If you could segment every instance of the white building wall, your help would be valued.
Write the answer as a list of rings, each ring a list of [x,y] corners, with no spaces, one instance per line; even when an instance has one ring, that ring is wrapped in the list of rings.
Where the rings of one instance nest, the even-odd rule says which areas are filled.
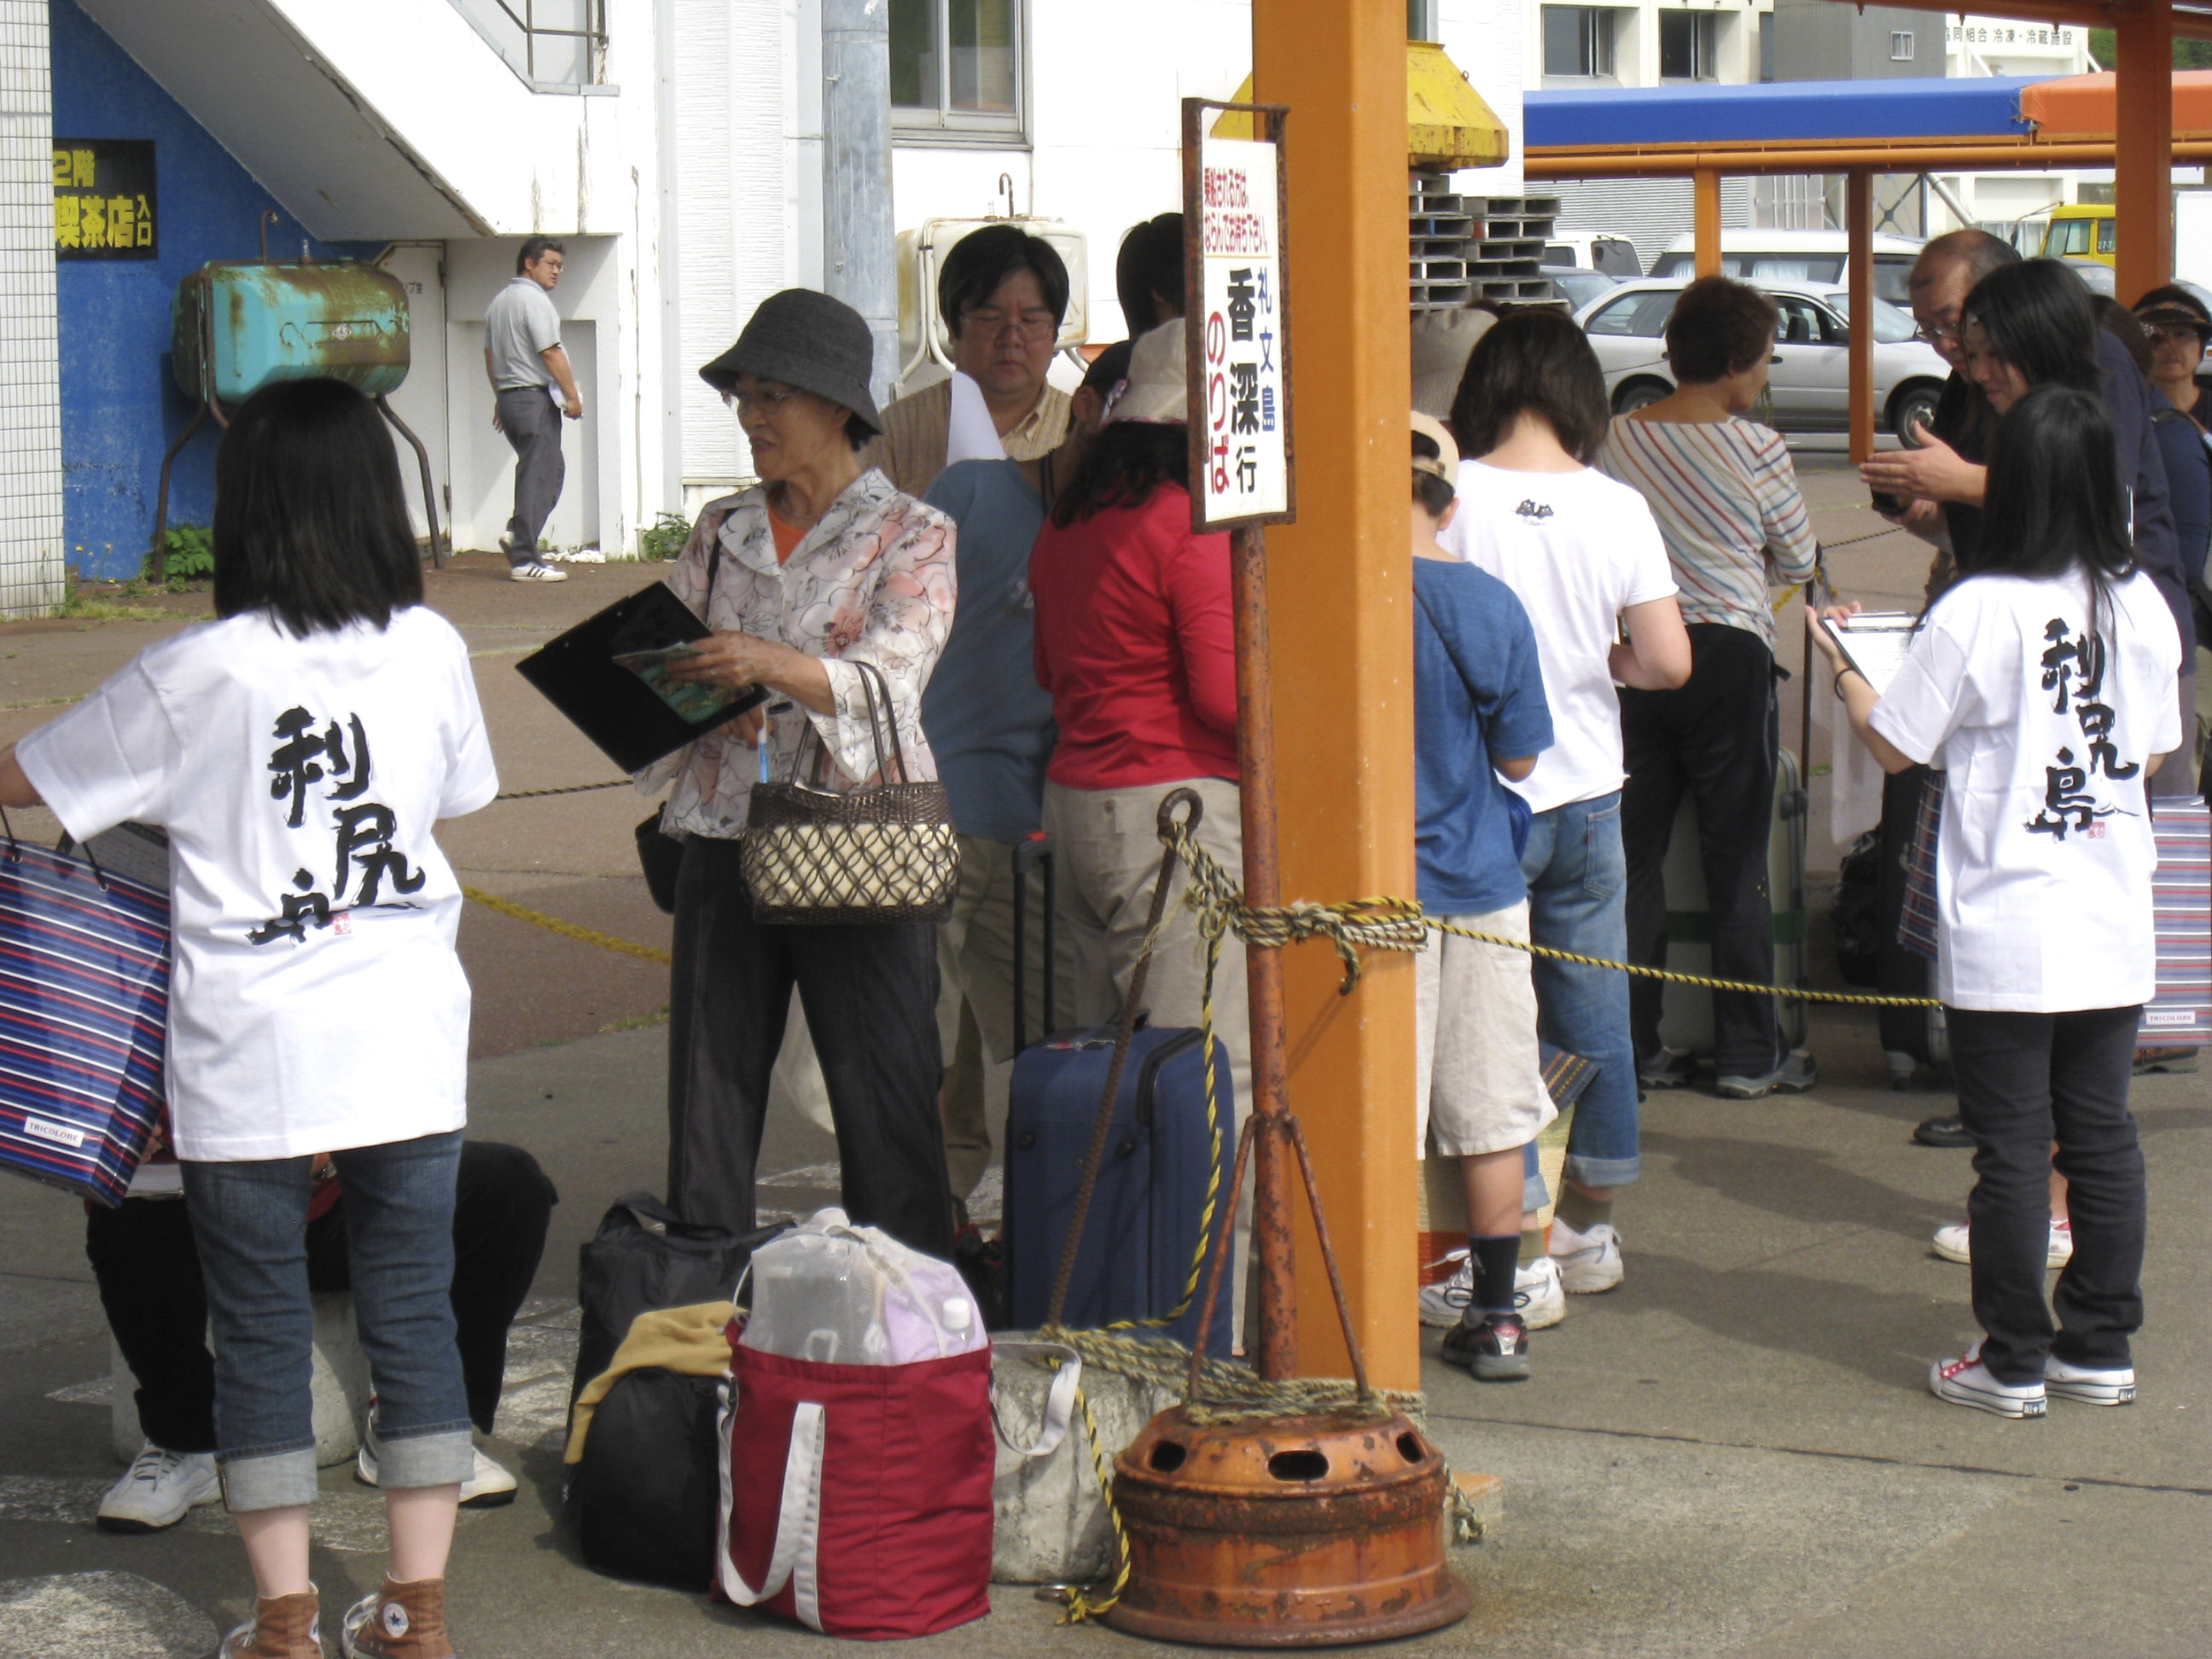
[[[1527,32],[1533,13],[1527,8],[1486,0],[1443,0],[1438,8],[1439,43],[1508,130],[1511,146],[1508,161],[1499,167],[1463,170],[1455,181],[1462,193],[1510,197],[1522,193],[1523,90],[1539,41]]]
[[[0,427],[8,440],[0,448],[0,616],[21,617],[49,613],[66,598],[61,492],[57,301],[53,252],[51,72],[46,8],[42,0],[0,0]]]

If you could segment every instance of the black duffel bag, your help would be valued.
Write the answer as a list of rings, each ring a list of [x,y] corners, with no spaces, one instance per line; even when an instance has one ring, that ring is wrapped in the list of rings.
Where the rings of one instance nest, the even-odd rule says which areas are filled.
[[[623,1375],[594,1407],[582,1457],[571,1474],[568,1492],[583,1559],[596,1572],[702,1591],[713,1584],[719,1492],[717,1424],[719,1379],[648,1366]]]
[[[786,1230],[781,1222],[740,1236],[719,1227],[687,1223],[651,1194],[639,1192],[618,1199],[605,1214],[595,1237],[580,1247],[579,1290],[581,1319],[571,1402],[590,1380],[605,1371],[640,1313],[732,1298],[753,1249]]]

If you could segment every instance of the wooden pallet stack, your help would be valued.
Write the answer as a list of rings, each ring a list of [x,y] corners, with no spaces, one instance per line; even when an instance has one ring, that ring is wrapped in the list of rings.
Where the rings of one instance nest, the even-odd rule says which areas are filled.
[[[1457,308],[1481,298],[1502,304],[1562,303],[1549,278],[1543,274],[1540,258],[1560,208],[1557,197],[1500,198],[1462,196],[1453,191],[1450,174],[1416,172],[1409,176],[1409,274],[1411,307],[1416,311]]]

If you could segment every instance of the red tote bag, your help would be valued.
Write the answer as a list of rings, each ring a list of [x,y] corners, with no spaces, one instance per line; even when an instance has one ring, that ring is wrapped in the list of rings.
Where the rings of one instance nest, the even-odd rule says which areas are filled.
[[[861,1639],[899,1639],[939,1633],[988,1614],[993,1543],[994,1449],[990,1395],[992,1356],[988,1349],[902,1364],[835,1364],[784,1357],[736,1345],[733,1326],[732,1373],[724,1385],[716,1595],[738,1605],[758,1606],[828,1635]]]

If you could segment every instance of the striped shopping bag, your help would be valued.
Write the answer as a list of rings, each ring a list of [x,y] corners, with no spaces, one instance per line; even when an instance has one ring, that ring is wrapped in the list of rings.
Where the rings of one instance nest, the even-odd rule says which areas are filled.
[[[83,858],[21,843],[10,836],[0,855],[0,1167],[112,1206],[120,1203],[155,1131],[165,1097],[162,1072],[169,977],[170,906],[168,893]]]
[[[2139,1046],[2164,1048],[2200,1046],[2212,1041],[2212,811],[2202,797],[2180,800],[2154,799],[2152,805],[2158,860],[2153,887],[2157,957],[2157,994],[2143,1009],[2138,1036]]]

